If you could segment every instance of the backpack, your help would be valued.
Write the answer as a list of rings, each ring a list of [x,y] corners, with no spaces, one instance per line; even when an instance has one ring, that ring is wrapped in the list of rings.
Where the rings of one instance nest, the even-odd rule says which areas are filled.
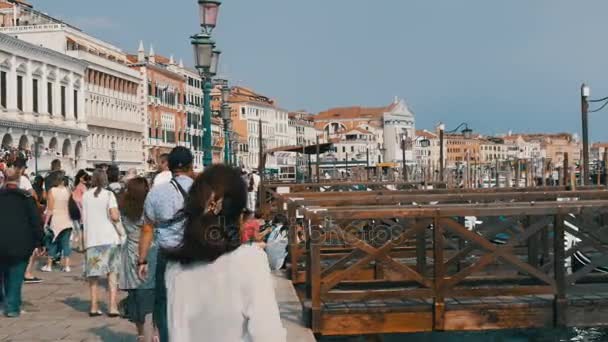
[[[176,213],[174,217],[166,221],[159,222],[161,225],[166,226],[172,225],[182,221],[185,219],[184,208],[182,208]],[[172,178],[170,182],[170,183],[175,189],[178,192],[182,195],[184,202],[184,207],[188,199],[188,194],[183,188],[177,181],[176,178]]]

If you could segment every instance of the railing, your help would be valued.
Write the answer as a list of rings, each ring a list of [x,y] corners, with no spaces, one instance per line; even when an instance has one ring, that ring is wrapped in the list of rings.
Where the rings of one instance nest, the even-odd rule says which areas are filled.
[[[598,268],[608,264],[607,200],[581,201],[573,202],[469,204],[411,207],[343,208],[307,209],[304,213],[304,226],[307,237],[307,286],[305,306],[309,305],[313,332],[324,334],[365,334],[421,331],[517,328],[607,323],[608,319],[572,314],[584,304],[576,301],[584,294],[608,292],[608,278],[598,273]],[[339,245],[351,249],[332,263],[325,262],[323,247],[329,245]],[[376,270],[376,279],[352,282],[353,276],[371,266]],[[586,265],[567,267],[567,260],[577,253],[584,253],[589,260]],[[463,225],[463,217],[473,217],[482,222],[473,227]],[[396,253],[408,246],[416,257],[412,258]],[[357,323],[365,313],[374,317],[362,325]],[[579,242],[567,246],[566,236]],[[345,324],[347,315],[353,315],[352,324]],[[472,305],[473,299],[481,299]]]
[[[42,25],[36,25],[18,26],[4,27],[0,27],[0,32],[5,33],[13,33],[30,32],[34,32],[54,30],[64,30],[67,26],[63,24],[44,24]]]

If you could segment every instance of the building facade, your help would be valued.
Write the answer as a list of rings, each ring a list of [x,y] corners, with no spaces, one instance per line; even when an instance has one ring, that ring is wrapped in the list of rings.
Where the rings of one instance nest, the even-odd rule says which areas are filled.
[[[173,147],[186,145],[186,114],[184,102],[185,98],[185,80],[184,75],[168,69],[169,59],[162,56],[157,56],[152,46],[147,56],[141,43],[137,55],[129,55],[130,67],[140,75],[143,84],[146,114],[145,150],[147,171],[152,171],[156,169],[161,155],[170,152]]]
[[[415,117],[403,99],[395,98],[391,104],[385,107],[345,107],[329,109],[314,116],[315,127],[323,132],[328,139],[337,139],[338,144],[343,140],[341,136],[355,129],[359,129],[374,134],[376,138],[374,142],[375,146],[366,147],[379,152],[379,157],[374,156],[373,163],[382,163],[386,162],[402,164],[403,156],[401,148],[401,139],[408,139],[413,140],[415,136]],[[406,161],[410,164],[414,160],[413,147],[410,145],[406,152]]]
[[[0,33],[0,133],[2,150],[18,150],[29,157],[28,166],[30,171],[47,172],[50,168],[50,162],[54,159],[60,159],[65,171],[71,175],[78,169],[86,166],[86,140],[89,133],[85,121],[85,77],[86,63],[53,50],[41,47]]]
[[[82,107],[84,119],[90,133],[87,142],[86,167],[91,168],[98,164],[115,161],[124,169],[132,168],[143,169],[144,159],[142,142],[144,127],[141,104],[138,97],[141,81],[139,75],[128,67],[127,55],[117,47],[89,35],[73,26],[35,10],[30,6],[19,3],[12,2],[14,19],[10,26],[0,27],[0,32],[10,34],[22,40],[54,50],[87,63],[88,67],[82,85],[84,100]],[[74,89],[66,89],[67,104],[73,103]]]

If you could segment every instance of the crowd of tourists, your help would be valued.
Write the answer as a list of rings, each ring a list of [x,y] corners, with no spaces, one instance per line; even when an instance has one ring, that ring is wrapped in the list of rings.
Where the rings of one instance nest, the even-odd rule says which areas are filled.
[[[138,175],[136,170],[130,170],[123,176],[116,165],[101,166],[93,170],[80,170],[72,180],[63,172],[60,160],[52,161],[50,172],[44,177],[36,176],[30,180],[27,176],[26,158],[17,158],[0,167],[0,235],[0,300],[6,317],[16,318],[22,314],[22,284],[43,283],[44,272],[72,272],[72,250],[84,253],[84,273],[90,292],[89,316],[123,317],[134,323],[139,341],[199,341],[201,336],[210,341],[285,341],[286,333],[281,323],[270,270],[282,269],[287,255],[287,219],[280,214],[268,223],[255,211],[260,178],[256,172],[238,169],[223,165],[210,166],[198,175],[193,173],[193,154],[185,147],[176,147],[168,154],[162,155],[158,172],[149,179]],[[99,302],[100,282],[107,283],[108,295],[107,312],[102,312]]]

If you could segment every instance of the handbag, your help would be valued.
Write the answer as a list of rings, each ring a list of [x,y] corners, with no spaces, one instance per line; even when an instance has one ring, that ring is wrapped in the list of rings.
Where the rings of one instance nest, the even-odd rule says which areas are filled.
[[[115,222],[109,217],[109,218],[113,225],[117,234],[118,234],[119,238],[119,244],[122,245],[126,240],[126,231],[120,219],[119,220]],[[113,192],[109,191],[108,200],[107,210],[109,215],[109,212],[110,208],[109,208],[111,197],[109,196],[114,196]]]

